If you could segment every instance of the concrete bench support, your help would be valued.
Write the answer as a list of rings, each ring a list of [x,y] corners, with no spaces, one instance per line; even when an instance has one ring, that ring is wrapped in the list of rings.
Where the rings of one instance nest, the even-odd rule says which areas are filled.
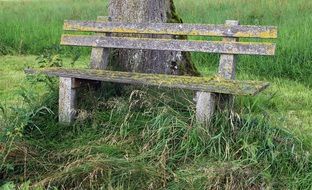
[[[234,97],[231,95],[223,95],[212,93],[201,92],[197,92],[196,97],[196,117],[198,122],[203,123],[209,123],[211,120],[214,114],[216,107],[223,109],[227,108],[231,109],[231,108],[233,104]],[[230,79],[234,80],[235,79],[236,69],[236,61],[237,57],[236,55],[226,54],[221,54],[220,59],[218,74],[218,76],[223,78],[226,79]],[[237,26],[239,25],[239,21],[231,20],[227,20],[225,23],[226,26]],[[237,42],[239,38],[235,38],[227,37],[222,39],[225,42]]]
[[[70,78],[60,77],[59,92],[59,122],[63,124],[69,124],[73,122],[76,114],[76,93],[77,83],[75,79],[74,78]]]
[[[76,103],[77,99],[76,94],[77,92],[76,88],[79,88],[78,81],[73,78],[70,78],[60,77],[59,104],[59,122],[66,125],[72,124],[75,119],[76,114],[77,110]],[[109,48],[92,48],[90,67],[92,69],[99,69],[101,70],[106,69],[109,59]],[[105,17],[99,16],[96,21],[103,22],[108,22],[111,20],[109,17]],[[98,33],[97,36],[109,36],[109,34],[102,33]]]

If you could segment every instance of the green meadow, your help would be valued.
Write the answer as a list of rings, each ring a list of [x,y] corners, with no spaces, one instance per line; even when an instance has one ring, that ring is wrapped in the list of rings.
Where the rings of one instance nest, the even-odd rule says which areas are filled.
[[[270,81],[271,87],[256,97],[236,97],[235,109],[230,118],[226,113],[218,113],[209,127],[195,123],[195,106],[192,100],[194,94],[188,91],[139,87],[135,89],[128,87],[122,95],[113,84],[102,85],[102,91],[81,90],[78,120],[71,126],[61,126],[57,121],[58,82],[56,78],[50,78],[43,76],[26,76],[22,70],[27,67],[39,67],[59,64],[69,67],[88,67],[90,48],[65,48],[59,46],[64,19],[95,20],[98,15],[107,15],[108,0],[56,0],[52,1],[38,0],[0,1],[0,175],[0,189],[170,189],[312,189],[312,34],[312,0],[175,0],[176,10],[185,23],[223,24],[227,19],[239,20],[242,25],[278,25],[279,34],[277,40],[271,40],[277,43],[277,54],[271,57],[251,56],[240,56],[237,67],[238,79]],[[217,55],[193,53],[192,60],[204,76],[212,75],[216,72],[219,58]]]

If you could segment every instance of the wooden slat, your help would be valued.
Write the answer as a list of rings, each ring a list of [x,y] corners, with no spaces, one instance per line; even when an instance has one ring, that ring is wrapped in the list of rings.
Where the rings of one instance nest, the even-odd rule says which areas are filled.
[[[203,41],[195,40],[197,41],[185,40],[162,39],[142,38],[116,37],[91,36],[85,35],[70,35],[66,34],[62,36],[61,45],[70,45],[79,46],[116,48],[137,49],[160,50],[200,52],[214,53],[233,54],[265,55],[275,55],[275,44],[269,43],[258,43],[236,42],[209,41]]]
[[[114,71],[97,70],[85,69],[75,69],[53,68],[46,69],[40,69],[36,70],[28,69],[24,71],[29,74],[41,73],[53,76],[68,77],[73,78],[93,80],[102,81],[122,83],[133,84],[138,84],[168,87],[186,89],[207,92],[222,93],[226,94],[243,95],[255,95],[269,86],[269,83],[256,81],[245,81],[227,80],[220,78],[197,77],[183,76],[166,75],[160,74],[154,74],[134,73]]]
[[[64,24],[64,30],[71,31],[101,32],[122,33],[149,34],[160,34],[181,35],[204,36],[234,37],[245,38],[249,37],[254,38],[277,38],[277,27],[273,26],[253,26],[249,25],[233,26],[222,25],[188,24],[164,23],[106,23],[90,21],[82,21],[66,20]]]

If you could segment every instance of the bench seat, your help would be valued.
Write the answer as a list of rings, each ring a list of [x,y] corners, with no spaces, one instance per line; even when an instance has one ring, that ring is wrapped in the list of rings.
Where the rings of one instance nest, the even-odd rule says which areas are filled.
[[[93,80],[100,81],[121,83],[130,84],[139,84],[155,86],[161,86],[175,88],[187,89],[197,91],[219,93],[223,94],[244,95],[255,95],[265,89],[269,86],[268,82],[255,81],[233,80],[228,80],[218,77],[201,77],[181,76],[158,74],[149,74],[141,73],[125,72],[104,70],[86,69],[76,69],[54,68],[48,68],[44,69],[26,69],[25,72],[29,74],[46,74],[52,76],[58,76],[60,77],[71,78]]]

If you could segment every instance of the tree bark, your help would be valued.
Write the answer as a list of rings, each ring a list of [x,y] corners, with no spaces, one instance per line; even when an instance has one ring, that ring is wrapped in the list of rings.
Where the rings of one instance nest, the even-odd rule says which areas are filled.
[[[127,71],[149,73],[156,73],[180,75],[191,75],[198,76],[199,73],[191,61],[190,53],[184,52],[161,51],[145,50],[114,50],[113,63],[113,67],[120,69],[118,70]],[[146,22],[153,23],[168,22],[183,23],[176,13],[173,0],[110,0],[109,7],[109,15],[113,22],[130,22],[135,23]],[[156,37],[156,35],[141,35],[138,37]],[[174,38],[174,36],[166,35],[168,36],[160,36],[163,38]],[[183,39],[187,37],[179,37]]]

